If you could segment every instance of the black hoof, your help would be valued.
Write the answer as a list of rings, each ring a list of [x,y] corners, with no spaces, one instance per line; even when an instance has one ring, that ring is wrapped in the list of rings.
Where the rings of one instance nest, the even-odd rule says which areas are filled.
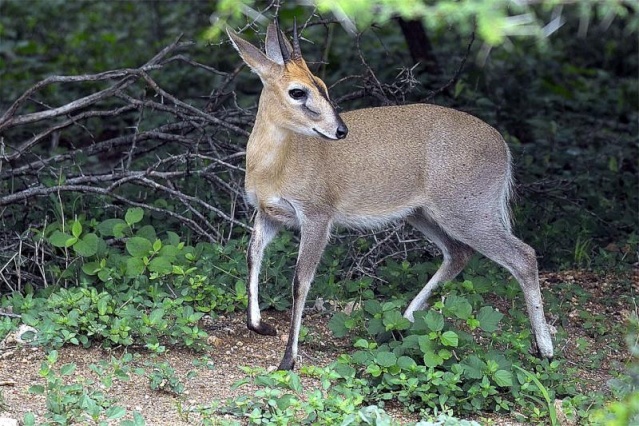
[[[247,325],[248,329],[249,329],[257,333],[262,335],[275,336],[277,335],[277,331],[276,328],[267,323],[260,321],[259,325],[256,327],[252,325],[249,322]]]
[[[290,359],[285,356],[278,367],[278,370],[291,371],[294,369],[295,364],[294,360]]]

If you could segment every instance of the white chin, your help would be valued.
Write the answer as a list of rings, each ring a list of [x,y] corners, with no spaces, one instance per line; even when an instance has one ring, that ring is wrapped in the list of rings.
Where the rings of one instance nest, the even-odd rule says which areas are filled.
[[[323,138],[333,140],[337,140],[337,138],[335,137],[331,137],[326,134],[322,131],[319,130],[315,128],[313,128],[312,131],[313,132],[309,134],[312,136],[319,136]]]

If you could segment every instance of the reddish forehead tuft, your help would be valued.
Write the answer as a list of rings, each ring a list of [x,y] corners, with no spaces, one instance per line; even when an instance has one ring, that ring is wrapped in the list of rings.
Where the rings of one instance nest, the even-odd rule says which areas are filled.
[[[303,60],[294,60],[296,61],[291,61],[285,64],[285,76],[289,79],[299,81],[308,85],[308,86],[316,88],[321,95],[328,100],[329,99],[328,94],[327,87],[323,81],[317,77],[314,76],[308,68],[306,64]]]

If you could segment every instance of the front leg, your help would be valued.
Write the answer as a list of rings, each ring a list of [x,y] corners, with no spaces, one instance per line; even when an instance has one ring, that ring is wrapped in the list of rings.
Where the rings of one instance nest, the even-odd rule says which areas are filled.
[[[247,327],[251,330],[263,335],[276,335],[276,329],[272,326],[262,321],[260,312],[258,295],[259,277],[264,251],[266,247],[273,239],[280,229],[280,225],[272,220],[263,212],[258,210],[254,222],[254,229],[249,244],[247,258],[249,276],[248,297],[247,322]]]
[[[325,218],[316,218],[312,222],[308,220],[303,222],[301,227],[300,244],[298,256],[293,283],[293,305],[291,315],[291,324],[285,354],[278,368],[280,370],[293,370],[298,350],[298,341],[303,311],[308,293],[318,264],[328,240],[331,225],[329,220]]]

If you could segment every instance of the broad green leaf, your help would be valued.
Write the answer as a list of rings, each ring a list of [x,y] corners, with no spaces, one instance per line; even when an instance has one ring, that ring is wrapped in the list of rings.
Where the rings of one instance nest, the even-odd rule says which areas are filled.
[[[483,377],[483,371],[486,365],[480,358],[474,355],[468,356],[468,358],[461,362],[466,377],[473,379],[479,379]]]
[[[160,275],[165,275],[171,273],[172,269],[171,262],[167,258],[163,257],[157,257],[152,259],[149,263],[148,267],[149,271],[158,273]]]
[[[61,367],[60,372],[61,375],[68,375],[72,374],[75,370],[76,369],[76,365],[73,363],[68,363],[70,364],[66,364]]]
[[[445,303],[445,307],[449,312],[455,316],[460,319],[465,319],[469,318],[472,312],[472,307],[466,298],[454,295],[451,295],[446,298]]]
[[[160,239],[156,239],[153,243],[152,247],[153,249],[153,251],[158,252],[162,247],[162,243]]]
[[[76,242],[73,246],[74,251],[80,256],[87,257],[93,256],[98,252],[99,237],[93,233],[89,233],[84,236]]]
[[[369,321],[369,322],[367,326],[367,330],[369,334],[375,336],[385,332],[386,331],[381,318],[374,318]]]
[[[401,368],[406,370],[409,369],[416,367],[416,363],[411,357],[405,356],[400,356],[397,361],[397,365]]]
[[[127,258],[126,265],[126,277],[135,277],[140,275],[144,272],[145,268],[144,261],[140,258],[135,257]],[[100,272],[98,275],[100,276]]]
[[[379,313],[381,313],[382,309],[381,305],[379,301],[372,299],[371,299],[364,301],[363,306],[363,307],[365,311],[366,312],[372,316],[374,316]]]
[[[126,409],[120,406],[112,406],[106,410],[105,414],[107,418],[107,419],[112,420],[117,419],[123,417],[126,413]]]
[[[156,309],[155,309],[150,313],[149,317],[149,321],[153,324],[156,324],[161,320],[165,313],[164,309],[160,308]]]
[[[149,255],[152,249],[152,244],[148,239],[136,236],[131,238],[127,240],[126,245],[127,252],[132,256],[137,258],[141,258],[145,256]]]
[[[493,378],[495,382],[498,386],[505,387],[509,387],[513,385],[513,377],[511,372],[506,370],[499,370],[494,373]]]
[[[486,306],[481,308],[477,316],[477,320],[478,320],[482,329],[488,332],[492,332],[497,330],[499,323],[504,315],[497,311],[493,308],[489,306]]]
[[[23,419],[23,425],[26,426],[33,426],[36,424],[35,421],[35,416],[32,412],[28,412],[24,414]]]
[[[375,360],[380,366],[385,367],[390,367],[396,365],[397,361],[397,357],[394,353],[390,352],[380,352],[376,355]]]
[[[97,227],[98,232],[103,236],[113,236],[119,238],[123,236],[123,230],[128,227],[125,221],[121,219],[108,219],[99,223]]]
[[[155,230],[153,226],[149,225],[145,225],[140,228],[136,231],[135,236],[145,238],[151,242],[153,242],[157,239],[157,235]]]
[[[29,387],[28,392],[32,394],[44,394],[44,392],[45,390],[43,385],[33,385]]]
[[[56,247],[62,248],[70,246],[66,242],[75,238],[69,234],[56,230],[51,235],[48,239],[49,243]]]
[[[333,315],[328,324],[328,328],[333,332],[334,336],[340,338],[346,336],[350,330],[345,326],[345,324],[349,317],[342,312],[338,312]]]
[[[180,238],[178,234],[174,232],[170,231],[167,231],[167,239],[169,244],[173,246],[177,246],[180,242]]]
[[[399,311],[395,310],[393,311],[385,312],[383,316],[383,322],[386,331],[395,330],[405,330],[411,327],[411,322],[407,319],[403,317]]]
[[[361,338],[359,339],[352,345],[356,348],[364,349],[368,349],[368,341],[365,339]]]
[[[424,360],[424,364],[428,367],[436,367],[444,363],[444,359],[437,354],[433,352],[427,352],[429,353],[425,353],[423,358]]]
[[[379,365],[372,363],[374,364],[369,364],[367,368],[366,367],[366,372],[370,374],[374,377],[379,377],[382,373],[382,371]]]
[[[126,223],[130,226],[141,221],[142,220],[144,215],[144,211],[142,208],[138,207],[134,207],[128,209],[125,215],[125,219]]]
[[[422,353],[425,353],[423,354],[434,352],[437,346],[437,344],[428,337],[430,336],[422,335],[418,337],[418,341],[419,347]]]
[[[448,346],[457,347],[458,345],[459,340],[458,336],[455,332],[451,331],[445,331],[441,336],[441,340],[442,344]]]
[[[431,331],[442,331],[444,324],[444,320],[443,316],[439,313],[435,311],[431,310],[426,315],[424,318],[426,324]]]
[[[100,262],[87,262],[82,266],[82,270],[85,274],[90,275],[92,276],[97,274],[102,268],[100,264]]]
[[[80,221],[77,220],[73,222],[71,229],[72,235],[77,238],[79,238],[82,233],[82,226],[80,222]]]

